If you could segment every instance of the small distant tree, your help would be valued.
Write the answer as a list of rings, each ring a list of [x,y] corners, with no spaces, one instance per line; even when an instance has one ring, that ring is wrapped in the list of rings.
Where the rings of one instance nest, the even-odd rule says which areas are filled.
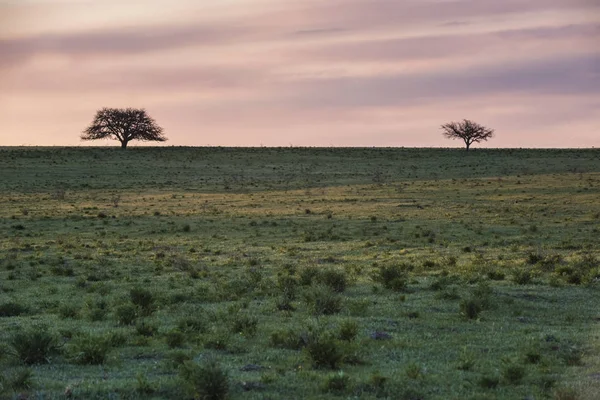
[[[97,112],[93,121],[83,132],[81,136],[81,140],[111,139],[120,141],[122,150],[126,148],[130,140],[153,141],[157,141],[162,142],[168,140],[163,134],[163,129],[148,115],[144,109],[140,109],[128,108],[124,109],[114,108],[103,108]]]
[[[472,143],[478,143],[482,141],[486,141],[493,137],[494,131],[467,119],[465,119],[461,122],[452,122],[442,125],[441,128],[445,137],[449,139],[462,139],[466,146],[466,151],[468,151]]]

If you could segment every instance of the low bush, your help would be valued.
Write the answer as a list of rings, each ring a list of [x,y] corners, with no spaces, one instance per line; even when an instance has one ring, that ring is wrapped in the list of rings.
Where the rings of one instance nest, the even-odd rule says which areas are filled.
[[[256,317],[253,317],[245,315],[239,315],[239,314],[234,317],[231,328],[231,332],[234,333],[241,334],[245,336],[253,336],[256,334],[257,330],[258,321]]]
[[[146,376],[140,373],[136,376],[136,380],[137,384],[135,389],[137,393],[143,396],[147,396],[150,395],[156,391],[156,389],[149,381]]]
[[[333,374],[329,375],[325,380],[322,385],[322,391],[326,393],[330,393],[336,395],[343,395],[348,393],[351,391],[352,383],[349,376],[340,371],[340,372]]]
[[[204,348],[208,349],[219,350],[226,350],[230,347],[231,343],[231,337],[227,331],[215,331],[209,333],[202,336],[202,341]]]
[[[499,269],[495,268],[491,268],[487,270],[486,274],[489,280],[500,281],[504,280],[506,276],[504,272]]]
[[[332,315],[340,312],[342,308],[342,299],[339,294],[333,291],[330,287],[322,285],[311,286],[311,288],[305,292],[305,301],[309,309],[314,315]]]
[[[304,268],[300,270],[300,284],[304,286],[309,286],[315,282],[317,277],[319,274],[319,269],[313,266],[309,266]]]
[[[375,281],[381,284],[387,289],[398,291],[404,290],[406,286],[407,276],[407,266],[403,265],[393,264],[395,265],[384,266],[380,267],[373,277]]]
[[[150,291],[144,288],[138,287],[131,289],[129,294],[132,303],[137,306],[141,309],[144,315],[151,315],[155,308],[155,302],[156,300],[154,294]]]
[[[283,275],[278,277],[277,286],[282,295],[283,300],[288,302],[293,300],[296,298],[297,290],[299,283],[298,279],[292,276],[288,275]]]
[[[158,331],[158,327],[154,324],[147,321],[139,321],[136,325],[136,332],[140,335],[146,337],[151,337],[155,335]]]
[[[479,378],[479,385],[483,388],[489,389],[493,389],[497,387],[500,382],[500,378],[494,375],[484,375]]]
[[[4,386],[13,390],[13,391],[26,390],[33,388],[33,371],[29,368],[16,368],[12,373],[7,375],[4,379]],[[2,382],[0,379],[0,393],[2,393]]]
[[[58,311],[61,318],[66,319],[73,319],[78,317],[80,309],[77,305],[73,304],[63,304],[59,309]]]
[[[0,317],[10,317],[19,316],[28,313],[28,308],[21,304],[14,302],[7,302],[0,305]]]
[[[504,366],[502,370],[502,376],[505,382],[511,384],[519,384],[523,379],[525,375],[526,371],[525,367],[523,365],[513,364],[512,363]]]
[[[418,364],[413,362],[409,364],[408,364],[405,370],[405,373],[407,377],[414,380],[419,379],[423,377],[424,371],[422,367]]]
[[[465,371],[469,371],[472,370],[476,362],[477,356],[474,352],[470,351],[465,347],[460,354],[458,362],[457,369]]]
[[[344,359],[344,354],[340,343],[330,334],[325,334],[315,335],[309,340],[305,350],[314,367],[317,368],[322,368],[337,369]]]
[[[302,336],[297,333],[292,329],[288,329],[286,330],[279,330],[271,333],[270,338],[270,342],[271,346],[278,348],[283,348],[287,349],[296,350],[300,349],[305,346],[306,342],[303,340]]]
[[[459,306],[461,315],[462,315],[468,319],[477,319],[482,311],[490,307],[491,303],[491,296],[493,292],[490,286],[486,282],[482,282],[473,289],[469,298],[462,300]]]
[[[183,332],[182,332],[178,329],[173,329],[165,334],[164,336],[167,344],[170,348],[177,348],[182,346],[185,342],[185,336]]]
[[[318,282],[330,287],[333,290],[338,293],[343,293],[346,289],[348,283],[348,279],[345,271],[334,269],[325,269],[318,274],[317,278]]]
[[[100,336],[85,334],[77,336],[73,341],[69,349],[72,362],[77,364],[92,365],[97,365],[104,364],[108,354],[112,348],[111,338],[104,336]]]
[[[24,363],[29,365],[36,364],[40,364],[49,363],[51,355],[58,353],[59,348],[55,335],[49,331],[47,327],[43,326],[35,326],[18,332],[12,336],[9,342],[15,351],[19,359]]]
[[[533,280],[532,272],[527,269],[518,269],[513,272],[512,281],[517,284],[522,285],[531,284]]]
[[[460,310],[461,314],[468,319],[477,319],[479,315],[483,310],[484,308],[480,299],[472,297],[468,299],[461,301],[460,306]]]
[[[122,325],[132,325],[135,321],[138,316],[138,308],[132,304],[127,303],[119,306],[115,309],[115,315],[119,324]]]
[[[430,289],[435,291],[439,291],[443,290],[451,283],[451,279],[447,276],[440,276],[432,282],[429,286]]]
[[[338,334],[339,339],[346,341],[351,341],[355,339],[358,333],[358,325],[355,320],[347,319],[342,322],[339,327]]]
[[[207,331],[207,324],[204,318],[197,316],[190,316],[180,319],[177,324],[177,327],[181,332],[186,333],[203,333]]]
[[[103,298],[96,300],[91,300],[86,303],[87,309],[87,316],[89,320],[95,322],[104,320],[109,310],[108,304]]]
[[[184,362],[179,371],[179,375],[183,382],[190,396],[195,399],[210,400],[220,400],[228,398],[229,392],[229,378],[227,372],[221,368],[215,360],[209,360],[203,364],[199,365],[191,361]]]

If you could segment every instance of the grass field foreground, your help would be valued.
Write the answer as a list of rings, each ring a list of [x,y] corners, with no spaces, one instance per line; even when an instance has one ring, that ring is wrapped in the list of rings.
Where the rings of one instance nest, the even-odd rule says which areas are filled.
[[[329,398],[452,399],[593,399],[600,390],[600,244],[600,150],[496,150],[292,148],[135,148],[124,151],[106,148],[0,148],[0,397],[60,399],[224,398],[273,399]]]

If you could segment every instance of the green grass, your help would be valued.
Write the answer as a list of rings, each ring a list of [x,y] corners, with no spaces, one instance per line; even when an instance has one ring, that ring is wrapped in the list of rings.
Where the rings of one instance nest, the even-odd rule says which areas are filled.
[[[600,257],[600,150],[459,150],[437,149],[176,148],[0,148],[0,344],[0,398],[17,398],[22,392],[45,398],[173,398],[331,398],[470,399],[561,398],[592,399],[599,389]]]

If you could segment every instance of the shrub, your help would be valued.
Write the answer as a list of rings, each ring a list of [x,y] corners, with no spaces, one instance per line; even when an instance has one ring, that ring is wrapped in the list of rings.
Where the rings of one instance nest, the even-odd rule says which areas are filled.
[[[290,349],[292,350],[296,350],[300,349],[305,346],[305,342],[300,335],[296,333],[293,329],[288,329],[286,330],[279,330],[271,333],[270,338],[270,342],[273,347]]]
[[[340,372],[330,375],[324,381],[322,386],[322,390],[327,393],[331,393],[337,395],[342,395],[349,392],[351,387],[351,382],[350,378],[341,371]]]
[[[331,315],[340,312],[342,307],[342,299],[340,296],[327,286],[318,285],[310,288],[305,294],[305,300],[310,310],[316,315]]]
[[[385,376],[381,375],[381,373],[377,371],[371,375],[369,379],[367,384],[367,388],[375,392],[377,397],[384,397],[385,393],[386,385],[389,379]]]
[[[210,400],[218,400],[227,399],[229,392],[229,380],[227,372],[222,369],[215,360],[211,360],[201,365],[196,364],[191,361],[184,362],[180,369],[179,375],[187,388],[190,395],[195,399]]]
[[[292,304],[291,300],[284,295],[283,295],[277,300],[276,304],[276,308],[281,311],[295,311],[296,307]]]
[[[459,357],[459,360],[457,368],[460,370],[466,371],[470,371],[475,366],[476,358],[476,354],[470,351],[465,347],[461,353]]]
[[[136,324],[136,330],[138,334],[142,336],[149,337],[153,336],[157,333],[158,329],[157,326],[153,324],[146,321],[141,321]]]
[[[576,400],[580,399],[580,397],[578,393],[575,389],[562,387],[563,388],[556,388],[553,392],[553,399],[556,400]]]
[[[278,278],[277,285],[282,294],[284,300],[291,301],[295,299],[299,282],[295,277],[287,275],[283,275]]]
[[[344,292],[346,288],[347,284],[347,277],[345,272],[340,270],[332,269],[326,269],[319,274],[317,278],[319,282],[332,288],[335,292],[340,293]]]
[[[233,321],[231,329],[231,332],[234,333],[242,334],[246,336],[253,336],[256,334],[258,321],[257,318],[244,315],[237,315]]]
[[[181,331],[177,329],[173,329],[165,334],[165,338],[167,345],[171,348],[175,348],[180,347],[184,344],[185,340],[185,335]]]
[[[99,365],[104,363],[109,352],[113,348],[110,339],[104,336],[82,335],[78,335],[75,339],[70,350],[71,352],[71,358],[74,363],[90,365]]]
[[[27,307],[15,302],[7,302],[0,305],[0,317],[11,317],[18,316],[24,314],[28,312],[28,308]]]
[[[130,298],[133,304],[141,308],[142,312],[146,315],[150,315],[154,311],[155,301],[155,297],[153,293],[148,290],[143,288],[138,287],[130,289]]]
[[[112,332],[107,335],[106,339],[111,346],[114,347],[119,347],[127,343],[128,339],[127,335],[125,333],[121,332]]]
[[[32,377],[33,379],[33,371],[29,368],[17,368],[13,373],[8,375],[5,379],[6,382],[5,385],[15,391],[22,390],[27,390],[33,387]],[[0,393],[2,393],[2,385],[0,380]]]
[[[513,364],[509,364],[504,367],[502,371],[502,375],[504,379],[507,383],[514,384],[519,384],[522,380],[525,375],[526,371],[525,367],[521,365]]]
[[[496,281],[501,281],[505,279],[505,273],[499,269],[491,268],[486,272],[488,279]]]
[[[138,309],[132,304],[123,304],[116,308],[115,314],[120,325],[132,325],[136,319],[138,315]]]
[[[531,271],[530,271],[526,269],[521,269],[519,270],[515,270],[513,274],[512,281],[517,284],[522,285],[530,284],[533,281]]]
[[[78,315],[79,311],[79,307],[74,304],[63,304],[59,309],[59,314],[63,319],[72,318],[76,318]]]
[[[144,375],[140,373],[136,377],[137,384],[136,388],[136,392],[142,395],[149,395],[155,392],[156,390],[150,383],[145,375]]]
[[[174,368],[178,368],[188,361],[191,361],[193,357],[190,353],[182,351],[176,351],[169,354],[167,354],[167,358],[166,362],[170,367]]]
[[[582,364],[583,352],[581,348],[575,345],[566,343],[560,347],[559,351],[557,355],[564,361],[566,365],[571,366],[577,366]]]
[[[461,301],[460,306],[460,311],[462,315],[469,319],[476,319],[483,310],[482,304],[480,300],[476,298],[465,299],[465,300]]]
[[[456,288],[450,288],[452,289],[445,290],[440,292],[436,294],[435,298],[443,300],[457,300],[461,298],[461,297]]]
[[[208,349],[221,350],[226,350],[230,344],[230,335],[226,332],[222,332],[216,331],[218,332],[212,332],[203,336],[203,346]]]
[[[524,355],[524,359],[526,363],[533,364],[537,364],[541,361],[541,357],[542,357],[540,352],[538,348],[534,348],[527,350]]]
[[[526,260],[527,264],[534,265],[538,263],[539,262],[544,260],[544,256],[541,252],[537,252],[531,251],[527,253]]]
[[[500,381],[500,379],[496,376],[488,375],[484,375],[480,377],[479,381],[479,385],[483,388],[492,389],[497,387]]]
[[[479,303],[481,310],[489,308],[491,305],[491,296],[494,292],[487,282],[484,281],[479,283],[471,292],[470,300]]]
[[[445,289],[451,282],[450,278],[447,276],[440,276],[430,284],[429,288],[432,290],[436,291],[440,291]]]
[[[205,320],[197,316],[188,316],[190,317],[185,317],[179,320],[177,326],[179,330],[185,333],[202,333],[206,332],[207,328],[207,324],[206,324]]]
[[[407,266],[403,265],[391,265],[380,267],[374,277],[375,281],[380,283],[386,288],[391,290],[398,291],[402,290],[406,287],[406,283],[407,273],[406,275]]]
[[[72,266],[68,265],[67,264],[63,262],[63,264],[60,264],[51,266],[50,271],[53,275],[60,276],[66,276],[71,277],[75,275],[75,272]]]
[[[312,284],[316,279],[316,278],[319,274],[319,269],[313,266],[303,268],[300,272],[300,284],[304,286],[308,286]]]
[[[58,347],[56,338],[53,334],[49,332],[47,327],[43,326],[35,326],[28,329],[16,333],[10,340],[10,344],[14,349],[20,360],[27,365],[48,363],[50,356],[58,351]]]
[[[338,336],[340,340],[351,341],[355,339],[358,333],[358,325],[356,321],[349,319],[342,322],[339,327]]]
[[[340,345],[330,334],[323,334],[321,335],[316,335],[310,339],[305,349],[306,353],[312,362],[313,366],[316,368],[325,368],[336,369],[341,363],[344,357],[344,355]]]
[[[89,321],[100,321],[104,319],[108,311],[108,305],[104,299],[100,299],[96,301],[91,301],[87,302],[87,313]]]
[[[413,362],[408,365],[405,370],[406,375],[411,379],[418,379],[422,378],[423,374],[423,368],[419,365]]]

